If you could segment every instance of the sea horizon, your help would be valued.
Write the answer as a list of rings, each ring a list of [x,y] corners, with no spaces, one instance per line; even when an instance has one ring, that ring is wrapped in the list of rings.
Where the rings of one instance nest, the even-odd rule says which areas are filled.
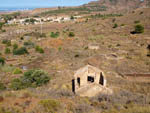
[[[37,8],[52,8],[50,7],[45,7],[47,6],[43,7],[39,6],[40,7],[36,7],[32,6],[34,7],[30,6],[28,7],[24,6],[22,7],[0,7],[0,12],[8,12],[19,11],[32,10],[36,9]]]
[[[0,12],[7,12],[20,11],[31,10],[35,9],[35,7],[0,7]]]

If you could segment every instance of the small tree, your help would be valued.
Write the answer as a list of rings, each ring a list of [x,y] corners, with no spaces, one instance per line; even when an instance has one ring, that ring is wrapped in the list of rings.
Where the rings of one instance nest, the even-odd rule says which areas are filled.
[[[144,26],[139,24],[135,26],[135,28],[134,32],[137,33],[143,33],[144,31]]]
[[[0,82],[0,91],[7,89],[6,88],[4,84]]]
[[[74,32],[69,32],[69,37],[74,37],[75,36]]]
[[[74,16],[71,16],[70,19],[73,20],[75,19]]]
[[[30,70],[24,73],[23,76],[19,77],[21,78],[16,78],[12,80],[10,87],[11,88],[14,90],[18,90],[30,87],[38,87],[43,85],[49,82],[50,78],[49,78],[47,73],[42,70],[38,69],[32,69],[34,70]]]
[[[10,54],[11,52],[10,48],[5,48],[5,54]]]
[[[27,23],[34,24],[36,21],[36,19],[30,18],[31,19],[26,19],[25,22]]]
[[[133,22],[136,24],[141,23],[139,22],[141,21],[137,20]]]
[[[2,39],[2,43],[8,46],[11,46],[11,40],[4,39],[3,41]]]
[[[30,47],[34,47],[34,43],[28,40],[29,41],[25,41],[24,44],[24,46],[28,47],[32,48]]]
[[[12,90],[18,90],[26,88],[25,87],[22,82],[19,78],[16,78],[12,80],[11,83],[10,88],[14,89]]]
[[[14,43],[16,44],[13,44],[13,49],[17,49],[18,48],[18,44]]]
[[[113,27],[113,28],[117,28],[118,26],[119,25],[115,23]]]
[[[15,68],[17,69],[14,69],[13,74],[21,74],[22,72],[23,71],[19,68]]]
[[[0,57],[0,64],[3,65],[5,64],[5,59],[2,57]]]
[[[59,37],[60,33],[57,31],[56,33],[52,32],[51,32],[50,36],[53,38],[55,38]]]
[[[19,55],[28,54],[28,52],[26,48],[24,47],[20,47],[22,48],[14,49],[13,52],[14,55]]]
[[[39,46],[36,46],[35,48],[35,52],[36,51],[40,53],[44,53],[44,49]]]
[[[4,29],[2,29],[2,32],[6,32],[6,30]]]
[[[0,30],[2,30],[3,24],[4,23],[0,22]]]

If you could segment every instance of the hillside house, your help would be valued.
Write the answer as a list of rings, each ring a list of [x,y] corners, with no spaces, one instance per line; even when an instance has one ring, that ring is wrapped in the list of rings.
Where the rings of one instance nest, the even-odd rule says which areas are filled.
[[[106,77],[103,72],[99,69],[95,67],[90,65],[86,65],[85,67],[81,68],[75,72],[74,77],[74,79],[72,81],[72,91],[76,94],[80,95],[81,96],[86,96],[90,97],[94,96],[99,93],[102,92],[106,92],[106,93],[110,91],[108,90],[110,89],[106,88]]]

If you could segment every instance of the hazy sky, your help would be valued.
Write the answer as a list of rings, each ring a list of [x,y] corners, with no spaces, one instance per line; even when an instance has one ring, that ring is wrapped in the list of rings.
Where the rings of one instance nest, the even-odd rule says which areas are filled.
[[[50,6],[48,7],[55,6],[75,6],[80,5],[86,3],[90,2],[88,1],[94,1],[92,0],[0,0],[0,8],[3,7],[28,7],[32,6],[37,7],[42,7],[46,6],[44,7],[48,6],[46,7]]]

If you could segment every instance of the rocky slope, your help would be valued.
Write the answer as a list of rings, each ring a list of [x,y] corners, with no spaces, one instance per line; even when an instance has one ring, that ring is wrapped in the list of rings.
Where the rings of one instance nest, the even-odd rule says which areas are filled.
[[[90,4],[83,5],[90,8],[92,8],[105,7],[106,11],[117,12],[126,12],[131,11],[135,9],[140,8],[150,7],[150,1],[148,0],[97,0],[99,1],[95,1],[88,3]]]

